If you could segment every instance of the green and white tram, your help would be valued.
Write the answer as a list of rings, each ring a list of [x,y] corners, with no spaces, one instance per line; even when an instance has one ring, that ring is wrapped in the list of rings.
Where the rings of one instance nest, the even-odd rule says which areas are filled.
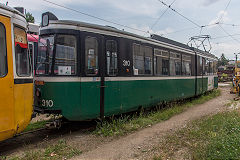
[[[136,110],[140,107],[148,107],[161,102],[177,100],[195,96],[218,87],[216,69],[216,57],[210,53],[204,52],[175,41],[155,35],[148,38],[140,36],[110,27],[97,25],[74,21],[58,20],[56,16],[49,12],[43,14],[42,26],[40,30],[39,43],[39,48],[37,58],[35,83],[36,87],[35,106],[35,110],[40,112],[60,114],[68,120],[73,121],[78,121],[119,114]]]

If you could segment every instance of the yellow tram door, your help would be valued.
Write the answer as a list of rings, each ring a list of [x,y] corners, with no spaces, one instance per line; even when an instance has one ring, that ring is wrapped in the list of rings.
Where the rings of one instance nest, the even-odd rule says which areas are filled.
[[[0,141],[8,138],[13,136],[15,131],[14,122],[14,98],[13,87],[14,83],[13,72],[13,67],[12,46],[12,40],[11,25],[11,21],[9,17],[7,17],[0,15]]]

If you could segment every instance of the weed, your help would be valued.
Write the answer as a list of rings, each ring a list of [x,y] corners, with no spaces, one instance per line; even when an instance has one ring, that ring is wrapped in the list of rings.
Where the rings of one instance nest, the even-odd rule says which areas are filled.
[[[26,132],[38,129],[43,128],[44,128],[47,122],[48,121],[38,121],[40,122],[30,123],[23,132]]]
[[[219,113],[213,116],[204,118],[205,119],[195,121],[193,122],[185,128],[178,131],[172,135],[168,136],[163,144],[161,144],[159,148],[168,156],[172,156],[178,150],[182,148],[187,148],[187,151],[191,158],[192,159],[200,159],[198,160],[205,159],[240,159],[240,115],[238,111],[233,111],[229,112]]]
[[[23,157],[15,157],[9,159],[13,160],[50,160],[67,159],[69,159],[73,157],[73,156],[80,155],[82,152],[77,149],[74,148],[68,145],[67,145],[65,140],[59,140],[57,144],[51,145],[50,144],[47,148],[40,150],[41,149],[37,150],[33,151],[33,150],[25,152]]]
[[[109,119],[111,120],[105,120],[101,122],[98,123],[95,131],[94,132],[95,134],[105,136],[120,136],[136,130],[150,126],[159,122],[167,120],[173,116],[182,112],[188,108],[194,106],[194,105],[203,103],[215,97],[220,95],[220,90],[215,90],[213,91],[205,94],[197,98],[188,100],[169,103],[168,102],[164,109],[159,109],[163,107],[159,106],[154,107],[151,111],[145,112],[141,111],[140,114],[136,113],[130,116],[129,115],[125,116],[120,116],[119,118],[113,117]]]

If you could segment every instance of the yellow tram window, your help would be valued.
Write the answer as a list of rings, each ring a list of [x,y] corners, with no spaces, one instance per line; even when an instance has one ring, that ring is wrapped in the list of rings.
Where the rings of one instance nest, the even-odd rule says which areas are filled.
[[[18,76],[30,76],[31,74],[30,68],[29,57],[27,49],[28,47],[27,42],[27,38],[25,30],[22,29],[18,27],[15,27],[14,30],[15,48],[15,55],[16,67],[16,71]]]
[[[1,22],[0,25],[0,77],[4,77],[7,73],[7,59],[6,44],[6,33],[4,25]]]

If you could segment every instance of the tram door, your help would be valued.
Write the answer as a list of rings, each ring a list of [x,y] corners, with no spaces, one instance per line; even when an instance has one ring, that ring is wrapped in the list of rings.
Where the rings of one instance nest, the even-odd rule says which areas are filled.
[[[83,118],[85,118],[89,119],[99,117],[100,113],[100,100],[101,78],[101,71],[100,73],[101,65],[101,52],[102,48],[101,46],[102,40],[101,36],[95,34],[89,33],[81,33],[82,49],[81,48],[82,53],[84,53],[82,56],[82,63],[84,66],[82,72],[84,73],[82,77],[81,78],[81,113],[83,113]]]
[[[118,41],[116,38],[112,37],[106,37],[105,44],[105,53],[104,51],[105,57],[105,78],[104,87],[105,85],[104,92],[104,115],[107,116],[111,115],[116,114],[122,110],[124,108],[121,108],[120,93],[119,82],[116,76],[117,76],[119,71],[118,68],[119,50],[118,45]],[[120,109],[119,107],[120,105]]]
[[[0,15],[0,132],[4,132],[9,135],[9,133],[14,133],[14,111],[13,90],[13,83],[14,85],[13,70],[12,46],[11,35],[12,35],[11,30],[11,23],[10,18],[3,16]],[[4,134],[0,134],[0,139],[6,138],[8,137],[1,137],[2,136],[4,136]]]

